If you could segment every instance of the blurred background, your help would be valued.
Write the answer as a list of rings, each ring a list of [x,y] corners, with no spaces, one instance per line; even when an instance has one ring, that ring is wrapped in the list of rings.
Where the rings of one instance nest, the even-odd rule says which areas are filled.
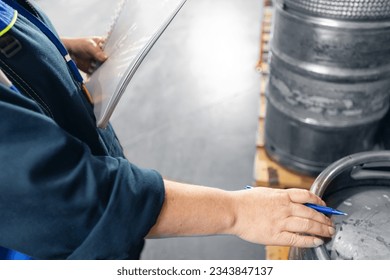
[[[142,64],[128,87],[111,120],[129,160],[139,166],[158,170],[164,177],[173,180],[231,190],[237,190],[254,182],[253,169],[258,121],[260,78],[255,69],[259,56],[259,49],[262,0],[188,0],[184,7],[155,45]],[[265,259],[264,247],[245,242],[230,236],[217,236],[147,240],[142,259]],[[31,0],[43,9],[50,17],[61,36],[106,35],[119,1],[83,0]]]

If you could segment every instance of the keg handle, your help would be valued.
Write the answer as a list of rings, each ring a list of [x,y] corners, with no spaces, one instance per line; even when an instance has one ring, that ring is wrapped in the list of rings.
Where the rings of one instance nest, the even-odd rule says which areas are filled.
[[[386,162],[382,162],[366,163],[361,165],[357,165],[353,167],[351,172],[350,174],[351,178],[356,180],[371,179],[390,179],[390,162],[388,161]]]
[[[390,179],[390,151],[373,151],[369,152],[364,152],[351,155],[343,158],[328,166],[316,179],[309,190],[321,198],[326,189],[333,180],[342,173],[352,169],[350,175],[352,179]],[[320,260],[324,260],[331,259],[326,249],[325,244],[313,249]]]
[[[321,197],[330,183],[339,175],[344,172],[352,169],[351,174],[350,173],[352,179],[390,179],[390,151],[373,151],[371,152],[364,152],[351,155],[341,159],[328,166],[316,179],[312,185],[310,191]]]

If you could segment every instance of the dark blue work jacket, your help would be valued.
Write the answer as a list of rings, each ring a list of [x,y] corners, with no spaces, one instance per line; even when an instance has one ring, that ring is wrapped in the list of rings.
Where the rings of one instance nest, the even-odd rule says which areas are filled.
[[[16,21],[8,31],[0,37],[0,67],[20,92],[16,93],[4,85],[0,86],[0,246],[13,249],[39,259],[137,259],[142,249],[144,237],[155,223],[164,199],[164,188],[161,176],[156,171],[138,168],[125,159],[112,127],[102,130],[97,128],[92,106],[87,100],[56,47],[34,24],[19,14]],[[7,41],[16,40],[22,46],[10,57],[4,49]],[[0,0],[0,21],[7,21],[7,16],[12,9]],[[26,7],[52,28],[46,17],[38,10]],[[25,5],[26,1],[17,1]]]

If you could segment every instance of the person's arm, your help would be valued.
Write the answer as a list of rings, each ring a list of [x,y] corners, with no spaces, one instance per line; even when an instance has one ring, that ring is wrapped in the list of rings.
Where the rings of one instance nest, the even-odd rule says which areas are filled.
[[[105,39],[102,37],[97,37],[75,38],[68,38],[62,37],[61,40],[79,69],[86,73],[91,74],[95,69],[98,63],[103,63],[107,59],[107,55],[103,51],[101,47]]]
[[[299,189],[280,190],[267,188],[255,188],[251,190],[231,191],[226,191],[218,189],[178,183],[165,180],[165,200],[157,222],[148,234],[149,238],[161,237],[203,235],[226,234],[235,235],[250,242],[271,245],[282,245],[304,247],[314,247],[323,244],[323,240],[318,237],[331,237],[334,231],[332,223],[328,217],[301,204],[307,202],[325,205],[322,200],[308,191]]]
[[[7,148],[0,149],[0,183],[0,242],[1,246],[19,251],[36,259],[135,259],[139,257],[145,237],[156,221],[164,199],[164,187],[162,178],[158,173],[152,170],[138,168],[122,157],[113,157],[102,153],[94,154],[88,145],[62,128],[52,119],[46,116],[36,102],[0,84],[0,118],[4,120],[0,125],[5,137],[0,137],[0,145]],[[54,96],[60,100],[65,108],[68,104],[65,98],[53,91]],[[75,113],[78,107],[74,105]]]

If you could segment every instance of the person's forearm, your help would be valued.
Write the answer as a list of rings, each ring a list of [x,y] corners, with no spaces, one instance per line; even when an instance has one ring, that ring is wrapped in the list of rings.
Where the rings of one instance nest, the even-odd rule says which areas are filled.
[[[234,226],[234,213],[232,207],[232,196],[230,192],[214,188],[203,187],[169,181],[165,180],[165,189],[166,195],[164,204],[157,222],[148,235],[149,238],[158,237],[183,236],[202,235],[208,235],[229,233],[228,230]]]

